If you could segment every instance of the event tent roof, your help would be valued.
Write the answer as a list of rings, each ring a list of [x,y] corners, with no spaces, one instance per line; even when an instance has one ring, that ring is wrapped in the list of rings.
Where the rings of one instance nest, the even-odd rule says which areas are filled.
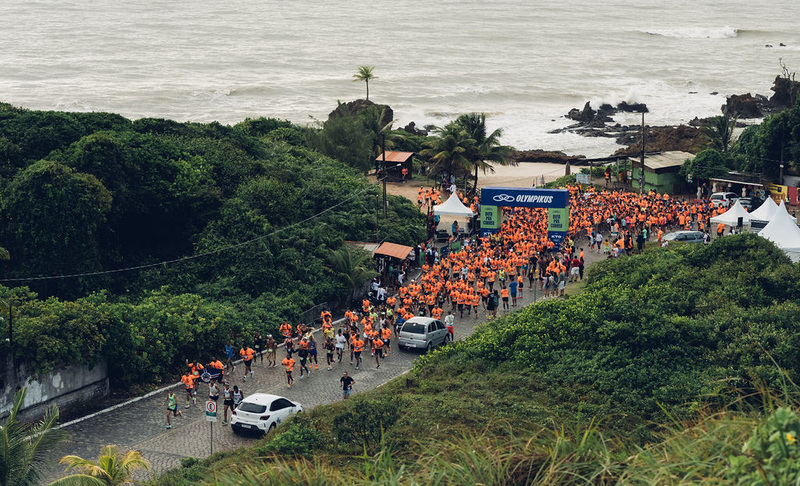
[[[758,208],[751,213],[750,216],[751,220],[762,221],[770,221],[774,215],[778,207],[771,197],[767,197],[763,204]]]
[[[797,226],[791,215],[784,209],[778,210],[773,218],[758,234],[763,237],[773,242],[788,254],[793,261],[798,261],[800,258],[800,230]]]
[[[717,216],[711,218],[710,220],[712,224],[716,224],[721,223],[730,226],[734,226],[738,224],[738,218],[742,218],[744,225],[749,225],[751,218],[751,214],[746,211],[746,210],[737,199],[735,204],[725,212]]]
[[[407,258],[413,249],[412,247],[396,244],[394,243],[384,242],[375,252],[376,255],[384,255],[403,260],[403,259]]]
[[[789,215],[788,210],[786,207],[785,200],[782,200],[778,208],[777,213],[781,212],[785,212],[794,223],[796,223],[797,219],[793,216]],[[773,218],[775,217],[774,215]]]
[[[466,207],[460,200],[456,194],[453,194],[442,204],[434,206],[434,214],[443,215],[450,215],[470,217],[474,215],[473,211]]]

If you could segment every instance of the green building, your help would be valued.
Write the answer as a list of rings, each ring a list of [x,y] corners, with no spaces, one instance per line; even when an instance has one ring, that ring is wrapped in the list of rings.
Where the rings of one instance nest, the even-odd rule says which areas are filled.
[[[644,192],[654,191],[658,193],[677,194],[685,193],[691,189],[683,176],[678,173],[685,160],[695,158],[691,153],[679,151],[672,151],[668,152],[652,153],[645,155],[644,166]],[[632,164],[632,188],[636,191],[640,190],[641,162],[641,157],[629,157]]]

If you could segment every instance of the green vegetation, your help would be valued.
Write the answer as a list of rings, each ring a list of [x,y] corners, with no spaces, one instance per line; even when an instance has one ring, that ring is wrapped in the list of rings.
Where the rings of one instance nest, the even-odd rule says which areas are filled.
[[[356,82],[361,81],[365,82],[366,88],[366,100],[369,101],[369,81],[373,79],[377,79],[373,72],[375,66],[359,66],[357,73],[353,75],[353,81]]]
[[[125,387],[144,378],[156,381],[174,376],[186,358],[206,360],[220,351],[227,338],[248,339],[255,330],[275,333],[282,320],[296,320],[302,311],[322,302],[349,302],[352,291],[372,275],[368,256],[345,246],[345,241],[372,241],[376,237],[403,244],[415,244],[424,237],[423,216],[404,198],[390,197],[387,217],[376,222],[378,187],[368,183],[358,171],[307,146],[312,130],[274,119],[248,119],[234,126],[174,122],[160,119],[129,120],[113,114],[40,112],[0,105],[0,244],[4,279],[17,287],[0,287],[0,301],[14,303],[14,353],[41,372],[66,364],[92,364],[105,357],[110,364],[113,387]],[[365,124],[365,158],[370,159],[377,135]],[[106,271],[133,267],[128,271]]]
[[[42,419],[30,428],[16,418],[27,393],[27,388],[23,388],[16,393],[13,405],[8,416],[0,427],[0,486],[33,486],[39,484],[46,454],[53,449],[56,444],[64,438],[63,431],[52,428],[56,425],[59,415],[58,408],[54,406],[48,409]]]
[[[131,482],[134,472],[139,469],[149,470],[150,464],[142,455],[140,451],[131,450],[123,454],[116,445],[103,446],[96,462],[73,455],[64,456],[59,462],[66,465],[67,471],[79,471],[52,482],[49,486],[119,486]]]
[[[783,480],[797,477],[800,390],[794,384],[800,371],[796,315],[800,309],[800,267],[792,264],[773,245],[751,234],[717,240],[713,245],[682,245],[646,250],[642,255],[600,262],[591,268],[587,287],[578,296],[539,303],[483,326],[472,337],[420,358],[411,373],[379,388],[297,417],[254,448],[223,454],[168,473],[153,483],[161,485],[189,483],[211,484],[293,483],[327,484],[694,484],[705,481],[716,484],[787,484]]]

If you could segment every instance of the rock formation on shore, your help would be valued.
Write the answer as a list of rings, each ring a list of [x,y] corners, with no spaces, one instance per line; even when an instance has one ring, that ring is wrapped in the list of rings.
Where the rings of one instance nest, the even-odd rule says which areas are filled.
[[[560,151],[530,150],[524,150],[520,151],[513,151],[509,157],[516,162],[536,162],[559,163],[565,164],[570,163],[574,165],[580,165],[580,161],[585,158],[582,156],[570,156]]]
[[[646,152],[682,151],[692,153],[696,153],[705,148],[705,138],[700,128],[684,125],[674,126],[646,127],[645,148]],[[628,146],[615,151],[614,155],[635,155],[641,153],[641,127],[637,127],[639,131],[630,131],[617,138],[617,143]]]
[[[373,103],[372,101],[362,99],[358,99],[350,102],[341,103],[328,115],[328,119],[344,116],[354,116],[371,107],[376,107],[380,110],[383,110],[383,116],[381,122],[383,126],[393,121],[393,110],[387,105]]]

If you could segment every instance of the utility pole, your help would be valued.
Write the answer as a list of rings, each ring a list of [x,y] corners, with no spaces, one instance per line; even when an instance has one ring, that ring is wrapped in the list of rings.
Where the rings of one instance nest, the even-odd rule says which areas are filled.
[[[388,215],[387,195],[386,180],[387,176],[386,159],[385,134],[382,134],[382,170],[381,172],[383,181],[383,196],[384,218],[386,219]]]
[[[783,185],[784,160],[784,150],[785,140],[786,124],[784,118],[783,130],[781,131],[782,139],[781,147],[780,164],[779,168],[780,168],[779,182],[778,183],[779,185]]]
[[[380,201],[379,196],[380,195],[376,194],[376,243],[380,243],[379,232],[379,207]]]
[[[640,194],[644,194],[645,168],[645,147],[646,143],[645,136],[645,126],[644,113],[642,113],[641,146],[641,158],[640,177],[639,181],[640,189]]]

